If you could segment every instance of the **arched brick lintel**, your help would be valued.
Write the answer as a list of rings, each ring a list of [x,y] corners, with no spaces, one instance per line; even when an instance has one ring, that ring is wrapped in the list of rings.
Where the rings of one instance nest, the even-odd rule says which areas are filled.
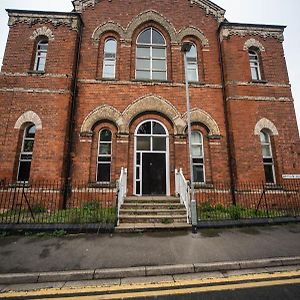
[[[37,130],[41,130],[42,128],[42,122],[40,118],[35,112],[31,111],[26,111],[28,112],[23,113],[18,119],[15,124],[14,128],[16,129],[20,129],[21,128],[23,124],[28,123],[33,123],[36,127]]]
[[[273,136],[274,134],[274,136],[279,134],[277,129],[273,122],[272,122],[266,118],[261,118],[257,123],[254,130],[254,134],[256,135],[260,135],[260,133],[263,129],[267,129]]]

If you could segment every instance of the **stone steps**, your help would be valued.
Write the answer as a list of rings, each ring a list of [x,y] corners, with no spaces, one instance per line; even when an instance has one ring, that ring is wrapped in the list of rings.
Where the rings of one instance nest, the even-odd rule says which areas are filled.
[[[142,210],[159,209],[163,210],[170,209],[174,210],[177,209],[177,210],[182,209],[186,210],[185,209],[184,205],[180,204],[168,203],[154,203],[156,204],[150,203],[141,203],[143,204],[137,203],[125,203],[122,205],[122,209],[127,209]]]
[[[159,209],[155,208],[149,209],[145,209],[141,208],[137,209],[128,209],[122,208],[120,216],[121,215],[137,215],[135,216],[142,215],[181,215],[186,216],[186,210],[184,209]]]
[[[157,223],[122,223],[116,228],[116,232],[148,232],[170,230],[174,231],[175,230],[183,230],[190,229],[191,225],[184,222],[182,223],[163,224]]]
[[[163,224],[176,223],[182,223],[186,221],[186,216],[182,215],[173,215],[169,214],[161,215],[130,215],[120,214],[120,222],[123,223],[159,223]]]

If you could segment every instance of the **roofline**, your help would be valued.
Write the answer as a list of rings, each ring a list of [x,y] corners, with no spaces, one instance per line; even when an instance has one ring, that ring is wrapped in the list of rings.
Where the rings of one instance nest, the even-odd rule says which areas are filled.
[[[47,15],[55,15],[70,16],[74,16],[81,17],[80,13],[74,12],[62,12],[48,11],[44,11],[26,10],[10,9],[6,9],[7,13],[27,14],[31,14],[42,15],[40,14]]]
[[[227,27],[225,26],[232,27],[249,27],[260,28],[279,29],[283,30],[288,26],[284,25],[276,25],[260,24],[242,23],[236,23],[226,22],[222,22],[221,24],[220,22],[220,27]]]

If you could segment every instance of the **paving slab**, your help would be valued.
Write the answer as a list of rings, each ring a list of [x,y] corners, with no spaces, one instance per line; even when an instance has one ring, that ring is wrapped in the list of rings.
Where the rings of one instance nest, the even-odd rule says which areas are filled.
[[[146,276],[146,272],[145,267],[134,267],[132,268],[124,268],[104,269],[97,269],[95,270],[94,279],[105,279],[110,278],[108,279],[114,278],[118,278],[135,277]]]
[[[81,270],[79,271],[73,271],[53,272],[48,272],[40,273],[38,280],[38,282],[47,282],[62,281],[66,281],[73,280],[71,281],[82,280],[89,280],[93,279],[94,275],[94,270]]]
[[[146,276],[151,276],[156,275],[154,276],[161,275],[170,275],[177,274],[194,273],[194,266],[191,264],[187,264],[183,265],[176,265],[162,266],[146,267]]]
[[[124,284],[128,284],[145,283],[150,283],[167,282],[174,282],[174,280],[172,276],[170,275],[165,275],[163,276],[152,276],[142,277],[122,278],[121,281],[121,285]]]
[[[58,289],[62,288],[65,284],[65,282],[51,282],[49,283],[33,283],[15,284],[6,286],[0,291],[2,292],[17,291],[15,292],[22,291],[30,291],[43,289],[52,288],[58,288]],[[1,294],[0,297],[1,299]]]
[[[64,287],[72,288],[85,287],[108,286],[119,285],[121,284],[121,280],[119,279],[101,279],[99,280],[92,280],[74,281],[70,281],[65,283]]]
[[[173,277],[175,281],[188,280],[198,279],[211,278],[223,278],[224,276],[222,273],[217,271],[218,272],[205,272],[199,273],[185,274],[173,275]]]

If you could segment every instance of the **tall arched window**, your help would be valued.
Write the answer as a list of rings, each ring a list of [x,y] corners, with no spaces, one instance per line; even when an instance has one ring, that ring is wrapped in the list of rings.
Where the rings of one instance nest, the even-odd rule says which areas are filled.
[[[257,51],[251,50],[248,51],[249,55],[250,65],[252,80],[260,80],[262,79],[261,74],[259,59],[259,55],[258,55]]]
[[[198,73],[198,67],[197,54],[197,50],[196,45],[192,44],[192,46],[189,52],[186,53],[187,61],[187,70],[188,80],[192,82],[195,82],[199,80]]]
[[[204,183],[205,181],[205,174],[204,159],[203,138],[202,134],[199,132],[192,132],[191,138],[192,152],[192,158],[193,172],[194,182],[199,183]]]
[[[117,43],[115,39],[108,38],[105,42],[104,50],[103,67],[103,78],[114,79],[115,79],[116,71],[116,59]]]
[[[37,45],[35,61],[34,70],[37,71],[43,71],[45,70],[46,60],[48,48],[48,41],[47,39],[43,39],[39,41]]]
[[[167,72],[166,49],[166,42],[162,34],[157,30],[151,27],[146,29],[139,35],[137,39],[136,58],[136,79],[153,80],[167,80]]]
[[[99,136],[98,155],[97,162],[97,176],[96,181],[98,182],[105,183],[109,183],[111,180],[111,174],[112,152],[112,135],[111,131],[107,129],[104,129],[100,131]]]
[[[266,182],[269,183],[275,183],[275,177],[274,162],[272,153],[272,149],[270,137],[268,133],[264,131],[261,131],[260,136],[260,140],[262,148],[262,152],[264,168]]]
[[[29,180],[30,174],[31,164],[33,152],[34,143],[35,135],[36,128],[35,125],[30,125],[26,128],[25,128],[22,142],[22,146],[19,160],[19,164],[17,180],[20,181],[26,182]]]

